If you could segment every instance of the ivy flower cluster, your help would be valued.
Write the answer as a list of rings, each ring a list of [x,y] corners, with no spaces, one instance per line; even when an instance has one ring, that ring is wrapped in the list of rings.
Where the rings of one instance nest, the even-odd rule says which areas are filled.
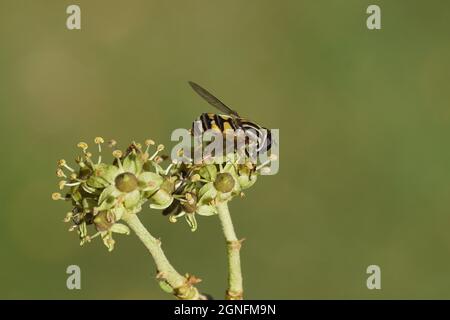
[[[163,210],[163,214],[169,217],[169,221],[175,222],[184,216],[192,232],[198,229],[196,215],[209,216],[217,214],[217,202],[229,201],[236,196],[244,197],[244,191],[254,185],[258,177],[277,156],[273,155],[265,162],[257,166],[249,161],[241,163],[235,153],[228,155],[219,163],[204,162],[197,164],[182,162],[173,162],[165,170],[160,165],[165,157],[158,154],[165,149],[162,144],[155,147],[154,141],[149,139],[144,142],[145,149],[141,144],[133,142],[125,151],[115,149],[116,141],[111,140],[108,144],[112,151],[113,159],[112,163],[103,162],[102,153],[102,146],[105,142],[103,138],[98,137],[93,140],[98,149],[98,157],[95,162],[86,142],[77,143],[82,152],[75,160],[76,168],[70,167],[64,159],[58,161],[57,177],[64,179],[59,182],[60,190],[66,190],[64,194],[57,192],[52,195],[53,200],[65,200],[71,202],[72,210],[66,214],[64,221],[73,223],[70,231],[77,230],[81,246],[97,237],[101,238],[110,252],[114,249],[113,233],[130,234],[127,225],[119,223],[124,214],[135,214],[141,211],[144,204],[149,201],[150,208]],[[92,225],[95,233],[89,234],[88,229]],[[150,154],[151,149],[156,149]]]
[[[63,159],[58,161],[57,176],[62,179],[59,183],[59,189],[66,191],[62,194],[58,192],[52,194],[52,199],[70,201],[72,208],[63,221],[73,223],[70,231],[76,230],[79,236],[81,246],[95,238],[100,237],[110,252],[114,249],[115,241],[112,233],[129,234],[128,226],[119,222],[125,214],[135,214],[141,211],[144,203],[149,202],[152,208],[161,209],[167,208],[172,202],[171,187],[173,183],[165,170],[159,165],[164,158],[158,154],[165,148],[161,144],[155,147],[154,141],[150,139],[145,141],[145,149],[138,143],[133,143],[124,151],[115,148],[116,143],[113,139],[108,144],[112,149],[113,161],[109,163],[104,162],[102,156],[102,146],[105,142],[103,138],[97,137],[94,141],[98,149],[98,158],[94,161],[92,153],[88,151],[88,145],[84,141],[77,144],[83,153],[75,159],[76,167],[72,167]],[[89,229],[92,225],[94,234],[89,234]]]
[[[174,165],[171,171],[178,183],[173,194],[174,200],[170,206],[163,211],[163,214],[169,217],[169,222],[177,222],[179,217],[184,217],[192,231],[196,231],[197,227],[197,222],[196,215],[205,216],[210,216],[218,214],[217,205],[220,202],[228,202],[237,196],[244,197],[244,190],[248,189],[254,185],[259,175],[266,170],[269,170],[269,163],[277,159],[276,155],[271,155],[267,161],[259,165],[256,165],[249,161],[242,163],[239,157],[236,153],[232,153],[222,158],[220,162],[211,163],[212,161],[202,161],[199,165],[186,161]]]

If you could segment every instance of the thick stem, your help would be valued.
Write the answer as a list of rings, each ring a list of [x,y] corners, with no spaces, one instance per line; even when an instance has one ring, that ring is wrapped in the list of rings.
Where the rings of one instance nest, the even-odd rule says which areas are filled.
[[[226,293],[226,298],[229,300],[243,300],[243,282],[241,269],[240,256],[241,240],[238,240],[236,235],[234,229],[228,207],[227,202],[221,202],[217,204],[218,214],[226,241],[227,245],[228,265],[228,289]]]
[[[199,294],[198,289],[192,284],[199,281],[195,277],[187,278],[179,274],[170,263],[164,253],[161,247],[161,241],[153,237],[140,221],[136,214],[125,214],[122,218],[136,234],[148,250],[153,258],[157,268],[157,278],[164,281],[173,289],[173,293],[177,298],[185,300],[196,300],[203,299],[203,296]]]

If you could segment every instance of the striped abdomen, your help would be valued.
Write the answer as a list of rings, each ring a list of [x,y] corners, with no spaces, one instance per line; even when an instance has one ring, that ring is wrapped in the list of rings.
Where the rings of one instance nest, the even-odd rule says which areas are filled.
[[[257,142],[256,150],[257,152],[270,150],[271,144],[271,135],[270,130],[263,128],[255,123],[238,118],[234,118],[230,116],[210,113],[202,113],[198,119],[193,122],[192,129],[192,135],[200,135],[204,132],[211,129],[216,130],[220,132],[224,132],[228,130],[234,130],[241,129],[249,136],[255,139]]]

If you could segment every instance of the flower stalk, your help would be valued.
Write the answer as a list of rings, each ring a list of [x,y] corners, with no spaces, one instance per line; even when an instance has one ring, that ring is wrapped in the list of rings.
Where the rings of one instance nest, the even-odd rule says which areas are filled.
[[[228,207],[227,201],[219,202],[216,205],[218,211],[218,215],[221,223],[227,246],[228,268],[228,288],[226,292],[226,300],[243,300],[243,281],[241,269],[240,254],[241,245],[243,240],[238,240],[233,225],[230,213]]]
[[[125,214],[122,219],[127,223],[131,230],[133,230],[144,245],[148,250],[153,258],[157,268],[157,277],[160,281],[164,281],[168,286],[173,294],[179,299],[184,300],[204,300],[204,296],[202,296],[194,285],[194,284],[199,282],[200,280],[192,276],[187,276],[187,277],[180,275],[170,263],[164,253],[161,247],[161,241],[153,237],[140,221],[136,214]]]

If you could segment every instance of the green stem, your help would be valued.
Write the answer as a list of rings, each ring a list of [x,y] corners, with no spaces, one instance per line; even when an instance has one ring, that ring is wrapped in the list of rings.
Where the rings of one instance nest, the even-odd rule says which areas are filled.
[[[153,258],[157,268],[157,278],[165,281],[172,289],[173,293],[177,298],[185,300],[198,300],[204,298],[193,284],[199,280],[194,277],[187,278],[179,274],[170,263],[164,253],[161,247],[161,241],[153,237],[141,222],[136,214],[126,214],[122,218],[136,234],[150,253]]]
[[[225,297],[229,300],[243,300],[243,282],[241,269],[240,256],[241,241],[237,239],[229,211],[227,203],[226,201],[217,204],[218,214],[227,244],[228,266],[228,289]]]

